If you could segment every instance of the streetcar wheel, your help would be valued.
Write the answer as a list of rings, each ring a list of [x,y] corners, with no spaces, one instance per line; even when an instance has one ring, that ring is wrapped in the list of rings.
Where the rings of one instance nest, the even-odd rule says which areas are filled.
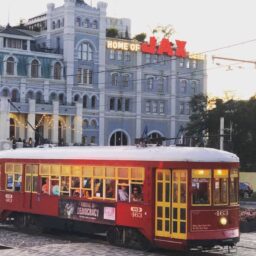
[[[110,229],[107,232],[107,241],[112,245],[116,245],[120,246],[122,244],[121,241],[121,233],[119,229],[116,227],[114,227]]]
[[[24,229],[28,227],[30,222],[30,218],[29,215],[23,214],[15,214],[14,219],[14,226],[18,229]]]
[[[152,245],[149,240],[145,238],[141,233],[136,230],[130,229],[128,233],[129,233],[129,235],[126,240],[126,246],[130,248],[146,251],[150,251],[152,249]]]

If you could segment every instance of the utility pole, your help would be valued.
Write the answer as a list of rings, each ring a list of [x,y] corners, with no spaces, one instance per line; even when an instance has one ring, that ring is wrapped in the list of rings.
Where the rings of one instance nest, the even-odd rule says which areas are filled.
[[[256,61],[245,60],[241,59],[232,58],[217,56],[212,56],[212,61],[216,60],[214,59],[224,60],[238,62],[245,63],[254,64],[256,68]]]
[[[223,150],[224,148],[224,117],[220,117],[220,150]]]

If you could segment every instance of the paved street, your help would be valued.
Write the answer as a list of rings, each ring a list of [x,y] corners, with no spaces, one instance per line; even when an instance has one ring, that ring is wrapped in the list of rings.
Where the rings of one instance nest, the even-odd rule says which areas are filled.
[[[255,239],[256,233],[245,233],[241,235],[241,239],[235,251],[233,249],[231,254],[226,251],[218,250],[209,253],[205,252],[181,253],[173,252],[162,250],[156,250],[152,252],[146,252],[116,247],[110,245],[102,239],[98,239],[94,237],[81,237],[74,235],[73,236],[65,234],[61,236],[57,234],[53,235],[45,234],[28,234],[20,232],[17,232],[12,228],[0,226],[0,245],[8,246],[13,249],[0,249],[0,255],[3,256],[38,256],[69,256],[74,255],[78,256],[101,255],[107,256],[124,255],[130,256],[135,255],[162,256],[160,255],[178,256],[191,255],[196,256],[225,255],[229,255],[250,256],[255,255],[256,247],[256,243]]]

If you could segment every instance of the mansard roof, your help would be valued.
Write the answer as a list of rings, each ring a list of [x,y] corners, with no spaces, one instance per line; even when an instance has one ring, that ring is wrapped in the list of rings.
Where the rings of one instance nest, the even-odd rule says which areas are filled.
[[[76,4],[81,4],[88,5],[83,1],[85,0],[76,0]]]
[[[29,35],[29,34],[19,30],[13,27],[12,28],[9,24],[2,30],[0,30],[0,33],[5,34],[13,35],[22,36],[31,37],[31,35]]]

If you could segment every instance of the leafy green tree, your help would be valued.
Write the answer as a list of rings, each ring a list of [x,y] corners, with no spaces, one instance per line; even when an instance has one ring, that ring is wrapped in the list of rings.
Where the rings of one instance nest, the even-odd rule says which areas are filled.
[[[142,33],[135,35],[134,39],[135,39],[141,42],[144,42],[146,38],[146,33]]]
[[[108,28],[110,29],[106,29],[106,35],[107,37],[116,38],[118,35],[118,30],[114,28]]]
[[[185,132],[188,139],[187,143],[194,146],[199,146],[204,144],[204,139],[207,133],[208,133],[207,126],[208,114],[207,107],[208,97],[202,94],[198,94],[200,95],[196,95],[191,99],[190,104],[190,108],[192,113],[190,116],[190,121],[187,126]]]
[[[202,146],[202,145],[215,148],[219,148],[220,134],[220,118],[224,117],[225,122],[224,137],[224,150],[233,152],[239,156],[240,160],[241,170],[246,171],[255,171],[256,169],[256,118],[256,96],[247,101],[241,100],[229,100],[225,102],[221,99],[214,99],[214,108],[208,109],[206,106],[209,101],[206,96],[201,95],[197,95],[192,98],[190,103],[192,112],[189,123],[186,128],[186,134],[189,138],[193,138],[193,142],[192,145],[198,146]],[[202,138],[203,138],[208,138],[202,143]]]

